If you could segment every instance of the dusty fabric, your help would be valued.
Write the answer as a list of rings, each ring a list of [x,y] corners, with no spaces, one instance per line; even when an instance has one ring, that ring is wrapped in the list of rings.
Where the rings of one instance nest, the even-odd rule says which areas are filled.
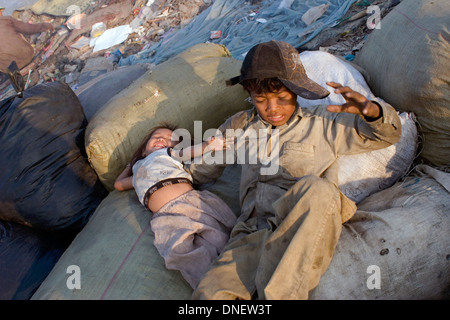
[[[338,185],[341,191],[348,197],[357,204],[362,201],[370,195],[387,188],[391,186],[406,175],[411,166],[416,155],[418,140],[416,122],[414,114],[400,113],[399,116],[402,127],[402,131],[400,139],[397,143],[385,148],[360,154],[343,156],[339,158],[337,162],[338,170]]]
[[[206,190],[202,191],[192,190],[169,202],[153,215],[151,226],[155,236],[154,245],[163,258],[168,269],[179,270],[190,285],[195,288],[200,278],[205,274],[212,262],[216,259],[228,240],[230,232],[236,221],[236,217],[226,203],[214,194]]]
[[[8,16],[0,16],[0,38],[5,45],[0,46],[0,71],[6,73],[8,67],[12,61],[16,61],[17,65],[20,69],[22,68],[32,61],[34,54],[34,49],[24,38],[21,34],[28,35],[34,34],[45,31],[48,29],[49,24],[45,23],[31,24],[25,23]]]
[[[119,68],[94,77],[84,84],[78,87],[75,91],[75,93],[78,97],[82,106],[88,123],[97,111],[98,111],[113,97],[132,84],[137,79],[150,69],[147,64],[138,64],[133,66]],[[90,76],[97,72],[96,70],[86,72]],[[102,91],[101,95],[97,94]]]

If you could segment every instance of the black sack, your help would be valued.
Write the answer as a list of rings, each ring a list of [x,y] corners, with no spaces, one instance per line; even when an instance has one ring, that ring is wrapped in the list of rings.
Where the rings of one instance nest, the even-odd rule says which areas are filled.
[[[58,82],[37,85],[24,91],[21,98],[17,96],[0,101],[0,168],[0,219],[19,223],[29,226],[47,230],[79,229],[83,227],[102,199],[107,195],[94,170],[89,166],[84,147],[84,134],[87,123],[80,102],[70,87],[66,84]]]
[[[61,235],[54,235],[47,232],[31,228],[15,223],[0,220],[0,300],[29,300],[33,294],[47,276],[70,243],[70,237],[61,237]]]

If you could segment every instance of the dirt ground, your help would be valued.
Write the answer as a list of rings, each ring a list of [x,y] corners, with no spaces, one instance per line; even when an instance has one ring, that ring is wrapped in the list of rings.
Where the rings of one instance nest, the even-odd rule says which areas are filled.
[[[29,87],[46,81],[65,81],[75,90],[90,61],[97,57],[106,57],[102,61],[103,65],[107,59],[107,66],[101,66],[106,72],[117,68],[118,56],[125,57],[139,52],[159,42],[165,33],[184,27],[196,16],[211,5],[213,1],[209,0],[155,0],[152,5],[153,12],[158,12],[157,16],[143,22],[141,26],[122,43],[107,49],[93,52],[93,48],[87,45],[92,30],[92,26],[98,22],[103,22],[107,29],[122,25],[131,24],[138,16],[140,9],[146,4],[147,0],[98,0],[93,2],[85,12],[81,28],[70,29],[70,19],[65,16],[35,15],[31,10],[15,11],[12,16],[20,20],[32,23],[45,21],[52,23],[55,29],[53,33],[49,31],[34,35],[24,37],[30,42],[36,51],[32,63],[20,71]],[[368,35],[374,29],[368,27],[368,20],[369,14],[366,10],[368,5],[378,5],[381,9],[381,18],[402,0],[358,0],[350,8],[341,23],[332,30],[326,29],[298,50],[323,50],[344,57],[349,61],[361,49]],[[0,97],[2,98],[14,91],[4,83],[0,87]],[[252,2],[257,4],[261,0]]]

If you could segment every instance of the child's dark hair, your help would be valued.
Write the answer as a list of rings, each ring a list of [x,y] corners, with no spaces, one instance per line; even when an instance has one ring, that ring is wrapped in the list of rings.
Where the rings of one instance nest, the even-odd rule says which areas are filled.
[[[140,145],[135,152],[132,157],[130,161],[131,168],[138,161],[144,158],[143,153],[145,150],[148,141],[154,133],[156,131],[159,129],[168,129],[174,132],[177,128],[177,126],[166,122],[162,122],[156,126],[151,128],[147,134],[142,141]]]
[[[283,88],[283,87],[286,88],[282,82],[277,78],[268,78],[266,79],[250,79],[244,80],[240,83],[246,91],[250,93],[250,92],[254,92],[258,94],[263,93],[271,93],[276,92]]]

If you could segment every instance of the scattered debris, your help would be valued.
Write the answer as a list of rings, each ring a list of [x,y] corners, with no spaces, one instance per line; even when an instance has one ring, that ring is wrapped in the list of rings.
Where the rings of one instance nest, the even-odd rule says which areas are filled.
[[[220,38],[222,33],[221,30],[214,30],[216,31],[211,31],[210,34],[210,39],[218,39]]]
[[[30,10],[14,11],[13,18],[32,23],[41,22],[50,22],[54,27],[55,33],[43,33],[25,37],[35,49],[35,56],[31,64],[20,71],[30,86],[47,81],[64,81],[74,88],[82,81],[86,81],[86,75],[94,73],[90,65],[97,57],[109,63],[100,64],[105,72],[115,69],[120,59],[136,54],[148,57],[155,53],[146,51],[172,33],[188,24],[191,20],[214,3],[209,0],[98,0],[92,2],[84,12],[70,17],[65,16],[37,15]],[[360,50],[371,30],[367,26],[365,17],[369,14],[367,8],[373,5],[380,5],[382,17],[394,6],[398,4],[400,0],[359,0],[352,5],[345,16],[332,28],[326,28],[299,50],[323,50],[344,57],[348,60],[352,60],[356,52]],[[329,3],[309,9],[301,18],[306,25],[312,24],[313,28],[298,35],[302,39],[322,25],[318,20],[328,9]],[[246,21],[255,21],[262,24],[270,24],[270,20],[258,17],[258,9],[242,14],[236,24]],[[222,30],[210,30],[210,41],[229,36]],[[293,0],[282,0],[277,9],[292,10]],[[0,96],[12,88],[0,85]],[[256,6],[261,1],[252,1]]]
[[[394,7],[402,0],[357,0],[350,8],[345,16],[332,28],[327,29],[318,34],[314,39],[302,47],[302,50],[316,50],[325,51],[345,58],[351,61],[354,56],[362,47],[368,36],[373,30],[375,26],[368,25],[368,15],[370,15],[369,6],[377,6],[380,10],[380,18],[382,18]],[[297,35],[300,37],[305,37],[314,30],[308,32]]]

